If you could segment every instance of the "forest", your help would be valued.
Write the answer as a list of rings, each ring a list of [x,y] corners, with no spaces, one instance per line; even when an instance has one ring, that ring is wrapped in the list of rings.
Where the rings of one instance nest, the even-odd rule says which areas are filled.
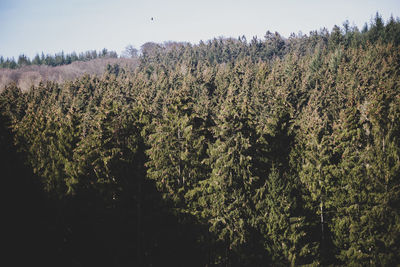
[[[54,56],[49,54],[45,55],[43,52],[40,56],[37,53],[32,60],[28,57],[26,55],[22,54],[18,57],[17,61],[13,58],[5,58],[2,56],[0,56],[0,68],[5,68],[14,69],[19,68],[24,66],[35,65],[59,66],[64,65],[70,64],[76,61],[87,61],[99,58],[117,58],[118,56],[115,51],[109,51],[105,48],[98,52],[95,50],[88,51],[80,53],[79,55],[74,52],[70,54],[65,54],[64,52],[56,53]]]
[[[61,83],[44,80],[24,92],[14,82],[5,86],[0,93],[0,142],[4,232],[5,258],[16,266],[169,266],[398,266],[400,259],[400,20],[392,18],[385,22],[377,13],[373,21],[360,30],[346,22],[342,25],[283,38],[279,33],[267,32],[263,39],[217,38],[196,44],[184,43],[146,43],[140,50],[137,67],[129,70],[118,64],[109,65],[101,76],[87,75]]]

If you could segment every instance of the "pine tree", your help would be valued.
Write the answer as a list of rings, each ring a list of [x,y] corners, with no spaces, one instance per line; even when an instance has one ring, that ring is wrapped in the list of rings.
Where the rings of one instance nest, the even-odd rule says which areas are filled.
[[[319,257],[314,259],[323,263],[328,262],[333,255],[328,253],[330,244],[329,231],[331,217],[327,215],[331,212],[332,204],[332,196],[336,183],[336,168],[334,164],[334,158],[331,137],[327,118],[322,115],[318,114],[318,108],[312,111],[311,116],[306,118],[305,127],[302,129],[304,134],[302,137],[304,144],[301,161],[301,169],[299,172],[299,177],[307,191],[306,200],[308,206],[315,214],[319,216],[319,221],[317,225],[317,216],[311,220],[320,228],[318,236],[319,250],[320,250]]]
[[[179,207],[184,209],[191,205],[195,207],[195,203],[185,200],[185,198],[191,199],[195,195],[195,191],[189,192],[197,187],[199,182],[207,176],[207,171],[206,167],[202,162],[205,156],[206,142],[205,120],[195,113],[193,107],[194,103],[190,95],[192,93],[184,88],[178,88],[171,96],[170,101],[165,108],[163,116],[160,120],[155,119],[154,124],[154,132],[149,136],[147,153],[149,160],[146,165],[148,166],[147,176],[155,181],[160,190]]]
[[[343,263],[350,264],[368,264],[368,252],[363,249],[362,243],[368,238],[365,234],[362,221],[366,213],[371,207],[368,201],[368,196],[370,192],[370,182],[367,178],[367,169],[369,165],[365,153],[367,142],[367,136],[360,119],[360,113],[355,106],[351,106],[342,112],[341,111],[339,123],[335,128],[333,133],[335,146],[334,152],[338,160],[338,185],[335,190],[334,199],[335,212],[333,215],[333,222],[334,242],[339,251],[337,256]]]
[[[11,122],[15,123],[21,120],[24,115],[25,115],[25,111],[27,107],[26,103],[26,99],[21,91],[17,86],[17,85],[12,83],[7,86],[3,90],[0,95],[0,108],[3,114],[11,120]]]
[[[370,264],[381,263],[388,265],[392,265],[399,261],[398,257],[400,249],[397,241],[400,240],[400,229],[399,198],[400,194],[399,187],[400,163],[400,144],[398,138],[400,133],[399,114],[399,97],[395,89],[396,78],[392,76],[394,80],[385,78],[381,80],[381,84],[386,84],[383,88],[376,91],[373,95],[368,112],[371,125],[371,132],[372,142],[367,152],[369,166],[367,169],[367,176],[371,185],[368,197],[369,207],[362,219],[362,231],[369,234],[363,239],[362,252],[367,253]]]
[[[258,179],[254,174],[252,158],[256,139],[254,126],[252,124],[253,115],[251,109],[246,102],[241,102],[233,95],[233,91],[231,90],[228,98],[222,106],[221,110],[216,119],[216,126],[214,134],[215,142],[209,146],[209,158],[207,161],[212,170],[210,178],[207,182],[206,188],[205,198],[208,208],[206,211],[211,225],[210,229],[218,234],[219,238],[226,241],[230,249],[237,247],[249,241],[249,234],[251,230],[251,224],[249,219],[253,217],[254,210],[252,200],[252,194],[256,191],[254,187]]]
[[[86,132],[74,153],[74,159],[77,164],[71,169],[70,176],[71,185],[76,184],[76,191],[94,190],[102,194],[107,201],[114,201],[119,199],[124,192],[120,191],[124,188],[129,192],[132,185],[137,183],[136,179],[141,179],[138,174],[142,171],[137,170],[143,160],[138,160],[137,155],[139,149],[142,145],[141,141],[141,129],[138,118],[139,114],[139,109],[135,108],[128,113],[128,107],[121,102],[121,95],[117,92],[110,89],[103,99],[94,116],[87,133]],[[139,164],[133,168],[134,164]]]
[[[256,152],[256,172],[260,180],[254,199],[256,211],[256,215],[254,219],[254,224],[259,230],[263,237],[262,241],[265,249],[268,253],[273,264],[286,265],[297,265],[304,262],[304,258],[310,254],[309,244],[304,244],[305,232],[305,217],[301,212],[302,207],[299,206],[301,196],[296,195],[296,182],[297,176],[291,172],[289,163],[291,150],[293,145],[293,135],[289,107],[285,104],[284,95],[276,88],[275,95],[271,95],[269,110],[264,110],[263,115],[258,125],[258,136]]]

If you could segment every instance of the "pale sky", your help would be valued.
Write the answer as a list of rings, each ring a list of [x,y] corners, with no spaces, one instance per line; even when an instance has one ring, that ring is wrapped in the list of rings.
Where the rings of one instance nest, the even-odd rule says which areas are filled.
[[[391,15],[400,18],[400,0],[333,0],[329,1],[319,0],[282,0],[278,1],[264,0],[148,0],[141,1],[132,0],[0,0],[0,55],[16,58],[23,53],[32,58],[37,53],[52,54],[63,51],[67,53],[106,48],[121,53],[129,43],[139,49],[144,42],[185,41],[197,43],[201,40],[206,41],[215,37],[238,37],[244,35],[250,40],[254,35],[262,39],[267,31],[278,32],[287,38],[291,32],[308,34],[312,30],[318,30],[325,27],[330,31],[335,24],[340,25],[346,20],[361,29],[365,22],[370,22],[378,11],[386,22]]]

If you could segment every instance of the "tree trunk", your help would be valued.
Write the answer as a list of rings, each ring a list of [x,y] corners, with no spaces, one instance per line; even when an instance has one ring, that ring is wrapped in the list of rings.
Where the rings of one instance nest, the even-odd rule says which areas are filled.
[[[137,260],[138,266],[142,266],[142,255],[141,244],[142,246],[141,239],[142,232],[141,221],[141,206],[142,188],[142,184],[141,177],[136,177],[137,181],[138,181],[137,184]]]
[[[326,259],[326,253],[325,240],[324,223],[324,218],[323,201],[321,196],[320,208],[321,216],[320,214],[321,232],[321,242],[320,246],[321,255],[320,253],[321,259],[322,264]]]
[[[322,241],[324,241],[324,221],[323,206],[323,202],[321,198],[320,209],[321,213],[320,217],[321,225],[321,227]]]

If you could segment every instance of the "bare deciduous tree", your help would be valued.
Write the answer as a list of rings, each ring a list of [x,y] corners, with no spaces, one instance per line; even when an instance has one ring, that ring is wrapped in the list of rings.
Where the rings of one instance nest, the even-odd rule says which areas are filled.
[[[122,53],[122,56],[128,58],[136,58],[138,55],[138,50],[132,45],[128,45]]]

